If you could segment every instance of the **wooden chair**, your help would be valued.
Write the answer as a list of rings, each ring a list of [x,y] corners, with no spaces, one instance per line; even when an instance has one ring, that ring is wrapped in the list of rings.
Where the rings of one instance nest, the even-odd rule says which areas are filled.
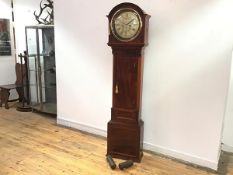
[[[0,107],[2,107],[2,104],[5,104],[5,108],[8,109],[9,109],[8,102],[15,101],[19,100],[21,102],[24,97],[23,96],[23,91],[24,89],[22,85],[24,80],[23,80],[27,73],[25,68],[25,64],[16,63],[15,69],[16,71],[16,82],[13,84],[4,85],[0,85],[1,92],[0,95]],[[10,92],[11,89],[16,89],[17,92],[19,97],[17,99],[9,100]],[[21,72],[22,73],[24,74],[22,76]],[[22,67],[22,71],[21,70]]]

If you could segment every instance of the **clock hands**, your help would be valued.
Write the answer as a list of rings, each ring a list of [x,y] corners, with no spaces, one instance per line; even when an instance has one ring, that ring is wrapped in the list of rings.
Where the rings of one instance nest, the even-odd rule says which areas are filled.
[[[136,19],[133,19],[131,20],[127,23],[124,25],[128,25]]]
[[[124,21],[118,20],[117,21],[117,22],[122,24],[123,25],[128,25],[134,21],[136,19],[133,19],[128,22],[126,24]]]

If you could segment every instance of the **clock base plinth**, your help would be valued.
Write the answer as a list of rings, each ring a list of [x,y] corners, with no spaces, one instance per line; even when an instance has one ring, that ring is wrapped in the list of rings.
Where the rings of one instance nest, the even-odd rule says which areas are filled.
[[[108,126],[107,147],[107,155],[110,155],[115,158],[118,158],[126,160],[132,160],[136,162],[140,162],[142,158],[143,154],[142,148],[143,132],[143,125],[144,127],[143,121],[139,120],[141,121],[139,123],[131,124],[124,123],[113,121],[108,122]]]

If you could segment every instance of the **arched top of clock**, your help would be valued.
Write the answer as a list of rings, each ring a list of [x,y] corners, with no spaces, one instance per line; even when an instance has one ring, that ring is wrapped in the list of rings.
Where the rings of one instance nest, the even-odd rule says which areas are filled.
[[[146,14],[145,14],[143,10],[138,6],[135,4],[127,2],[126,2],[119,4],[114,7],[110,12],[109,15],[106,16],[111,18],[119,9],[125,8],[129,8],[134,10],[138,12],[140,16],[144,15],[148,15]]]

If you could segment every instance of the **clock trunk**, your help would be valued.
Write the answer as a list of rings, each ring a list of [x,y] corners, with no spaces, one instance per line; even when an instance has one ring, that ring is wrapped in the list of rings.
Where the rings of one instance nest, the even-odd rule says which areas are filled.
[[[142,47],[127,47],[121,48],[114,47],[113,52],[113,80],[112,99],[111,120],[108,124],[107,154],[109,154],[115,157],[125,159],[130,159],[137,162],[140,162],[143,154],[142,150],[143,130],[143,122],[140,115],[141,101],[142,79],[143,62],[142,51]]]

